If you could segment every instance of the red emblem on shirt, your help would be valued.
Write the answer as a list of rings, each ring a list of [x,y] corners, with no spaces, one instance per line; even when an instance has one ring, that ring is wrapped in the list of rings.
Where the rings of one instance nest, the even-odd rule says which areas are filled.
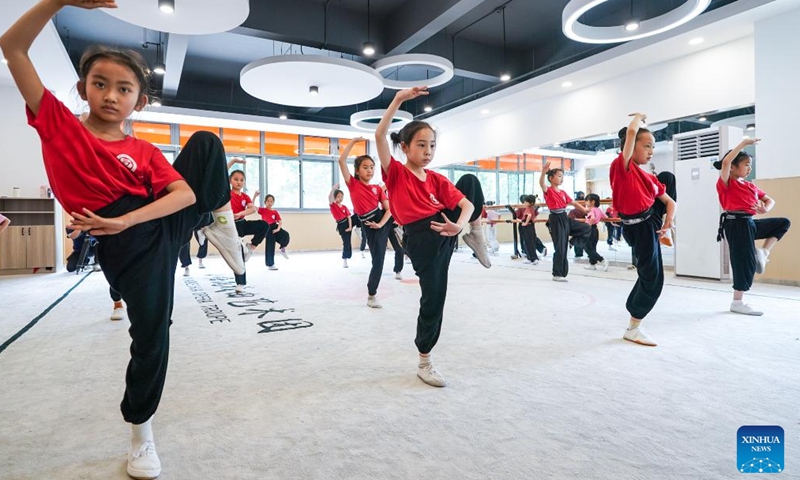
[[[435,205],[439,205],[439,202],[435,197],[433,193],[430,194],[430,199],[433,204]]]
[[[137,168],[137,164],[133,158],[126,154],[121,154],[117,156],[118,160],[132,172],[135,172]]]

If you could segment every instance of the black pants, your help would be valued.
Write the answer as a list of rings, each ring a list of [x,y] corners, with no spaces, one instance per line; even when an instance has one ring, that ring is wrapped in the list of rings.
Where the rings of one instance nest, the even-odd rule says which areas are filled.
[[[441,330],[447,287],[449,266],[457,237],[443,236],[429,228],[432,221],[442,222],[444,216],[455,222],[462,212],[458,207],[455,210],[445,210],[439,214],[404,226],[404,243],[406,250],[419,281],[421,290],[420,307],[417,323],[417,332],[415,342],[419,352],[425,354],[429,353],[437,343]],[[483,195],[479,181],[473,174],[467,174],[460,178],[456,186],[476,208],[469,222],[475,221],[480,215],[483,205]]]
[[[104,273],[112,289],[120,293],[127,304],[130,323],[129,333],[132,340],[130,350],[131,356],[126,375],[126,389],[121,405],[122,415],[127,422],[139,424],[148,420],[157,409],[162,393],[168,364],[169,332],[173,307],[175,271],[180,248],[186,243],[204,213],[215,210],[229,203],[230,193],[224,150],[219,137],[207,132],[197,132],[190,138],[173,164],[195,193],[196,203],[174,214],[134,226],[118,234],[98,237],[98,253]],[[120,216],[151,203],[153,199],[125,196],[95,212],[102,217]]]
[[[517,223],[512,223],[513,242],[514,256],[517,257],[521,256],[520,251],[518,247],[518,228],[519,228]],[[505,207],[510,211],[512,219],[517,219],[516,215],[516,211],[509,205]]]
[[[346,218],[341,221],[337,222],[336,228],[338,232],[342,239],[343,245],[342,255],[342,259],[350,259],[352,256],[352,229],[349,231],[347,231],[349,223]]]
[[[362,253],[366,250],[367,242],[367,238],[364,227],[358,215],[354,214],[351,217],[352,224],[354,229],[358,228],[361,232],[361,241],[359,249]]]
[[[182,247],[179,253],[180,264],[182,268],[186,268],[192,264],[190,252],[191,241]],[[207,240],[199,246],[196,257],[202,259],[207,258],[208,242]],[[201,223],[203,226],[211,224],[213,221],[210,214],[204,214],[208,219],[206,224],[204,219]],[[199,244],[199,238],[196,229],[193,235]]]
[[[790,221],[786,218],[769,218],[756,220],[752,218],[726,219],[723,226],[725,235],[729,245],[730,259],[733,275],[733,289],[739,291],[747,291],[751,288],[756,270],[757,263],[755,245],[755,240],[764,239],[774,237],[780,240],[787,232],[790,227]]]
[[[590,228],[587,224],[583,223],[571,218],[565,213],[561,213],[555,214],[551,213],[548,220],[552,238],[554,244],[553,265],[552,276],[565,277],[568,275],[569,267],[567,256],[570,245],[570,237],[573,237],[574,243],[582,245],[588,237]]]
[[[392,232],[392,222],[388,221],[381,229],[375,229],[364,225],[362,230],[364,238],[369,246],[370,253],[372,260],[372,265],[367,284],[369,296],[376,295],[383,269],[387,245],[388,237]],[[376,223],[380,222],[383,215],[383,210],[378,210],[369,216],[361,219],[362,224],[368,221]]]
[[[402,272],[404,264],[404,259],[405,251],[402,246],[400,241],[394,233],[394,228],[399,227],[393,219],[389,221],[390,225],[390,233],[389,231],[388,239],[391,244],[394,251],[394,267],[393,269],[394,273],[398,273]]]
[[[251,244],[256,247],[268,236],[268,224],[262,220],[237,220],[235,223],[237,233],[241,238],[252,234]]]
[[[267,230],[265,253],[265,262],[268,267],[274,265],[275,247],[277,243],[281,249],[286,247],[289,244],[290,236],[288,232],[282,228],[277,233],[273,233],[273,230],[277,229],[279,225],[277,223],[273,224],[269,224]]]
[[[537,239],[535,231],[534,223],[532,222],[525,226],[519,223],[519,229],[523,240],[526,245],[535,246],[538,239]],[[537,249],[534,247],[529,247],[525,250],[526,258],[531,262],[538,260]]]
[[[626,307],[632,318],[641,320],[645,318],[655,305],[663,289],[664,275],[662,257],[657,230],[661,228],[662,223],[661,216],[656,214],[651,214],[648,219],[634,225],[623,225],[623,235],[626,241],[632,248],[638,275],[638,279],[628,297]],[[662,203],[656,199],[656,204]]]
[[[604,258],[598,254],[596,249],[599,239],[599,231],[596,225],[592,225],[589,235],[584,244],[585,249],[589,258],[590,264],[593,265],[604,261]]]

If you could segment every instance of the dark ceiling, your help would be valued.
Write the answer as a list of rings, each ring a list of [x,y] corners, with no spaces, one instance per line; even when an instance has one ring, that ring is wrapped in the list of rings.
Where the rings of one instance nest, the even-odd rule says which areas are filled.
[[[251,12],[244,24],[228,33],[169,40],[171,36],[129,24],[100,12],[70,8],[62,10],[56,17],[56,26],[73,62],[77,65],[81,52],[90,44],[101,43],[139,50],[152,63],[156,62],[156,44],[163,42],[163,49],[182,62],[167,62],[168,75],[154,86],[164,105],[274,117],[284,113],[294,119],[348,125],[350,115],[356,111],[386,107],[396,91],[388,89],[368,103],[343,107],[315,109],[282,106],[258,100],[244,92],[239,84],[239,73],[246,64],[261,57],[291,53],[338,55],[369,65],[381,56],[408,53],[428,53],[442,56],[452,61],[456,70],[456,77],[447,84],[432,89],[430,98],[413,101],[405,107],[414,115],[423,115],[424,104],[434,107],[432,115],[606,50],[616,45],[589,45],[570,40],[561,32],[561,12],[569,0],[370,0],[369,5],[369,39],[377,45],[378,54],[372,59],[359,56],[368,35],[367,0],[250,0]],[[687,0],[610,0],[583,17],[582,22],[594,25],[622,24],[632,15],[641,20],[656,16],[681,4]],[[405,67],[385,74],[403,80],[424,78],[437,74],[422,67]],[[737,0],[712,0],[708,11],[733,3]],[[513,76],[511,82],[500,82],[499,77],[504,68]],[[503,19],[505,15],[505,49],[503,42]],[[152,43],[143,49],[144,42]]]

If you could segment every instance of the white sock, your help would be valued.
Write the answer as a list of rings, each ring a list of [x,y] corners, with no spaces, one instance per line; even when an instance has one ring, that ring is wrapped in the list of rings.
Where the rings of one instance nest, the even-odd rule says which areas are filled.
[[[426,356],[419,355],[419,367],[422,368],[427,366],[431,364],[431,357],[430,355]]]
[[[137,448],[148,441],[153,441],[152,422],[152,417],[145,422],[137,425],[133,424],[131,425],[132,429],[131,446]]]
[[[732,305],[737,305],[735,306],[743,305],[743,300],[733,300]]]
[[[642,320],[631,320],[629,325],[628,330],[633,330],[640,327],[641,321]]]

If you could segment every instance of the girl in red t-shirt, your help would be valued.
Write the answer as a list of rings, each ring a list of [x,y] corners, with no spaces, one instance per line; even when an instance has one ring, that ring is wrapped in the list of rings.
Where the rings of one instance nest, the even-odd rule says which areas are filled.
[[[336,222],[336,229],[342,239],[343,244],[342,259],[344,268],[348,268],[348,261],[352,256],[352,236],[353,224],[350,212],[347,206],[343,204],[343,191],[339,189],[339,184],[334,184],[328,196],[331,214]]]
[[[655,138],[643,125],[646,115],[637,112],[628,126],[619,131],[622,152],[612,163],[610,169],[610,179],[613,195],[613,205],[622,220],[623,235],[627,243],[631,246],[637,270],[638,278],[627,300],[626,307],[631,316],[629,326],[622,337],[626,340],[648,346],[657,346],[656,342],[640,328],[641,321],[653,308],[663,289],[664,273],[659,241],[671,228],[675,210],[675,203],[662,183],[652,174],[644,172],[639,166],[647,163],[652,156]],[[661,219],[666,214],[664,224]]]
[[[566,212],[566,206],[571,205],[584,214],[588,212],[581,202],[575,201],[564,191],[560,190],[560,186],[563,182],[564,171],[559,168],[551,169],[549,160],[545,165],[539,180],[540,186],[544,193],[544,198],[549,210],[548,222],[554,247],[552,274],[553,281],[566,282],[569,269],[567,256],[570,246],[570,236],[574,242],[581,244],[587,239],[590,232],[590,226],[569,217]],[[545,184],[545,177],[550,183],[550,187]]]
[[[283,228],[282,219],[278,211],[274,209],[275,197],[269,194],[264,197],[264,207],[259,207],[258,212],[264,222],[268,223],[266,250],[266,264],[269,270],[275,270],[279,269],[274,265],[275,247],[277,243],[280,253],[285,259],[289,258],[286,248],[290,241],[290,233]],[[256,191],[254,198],[258,198],[260,192]]]
[[[774,206],[776,202],[751,182],[745,180],[751,173],[752,158],[743,150],[746,146],[756,144],[760,139],[744,138],[738,146],[726,154],[722,160],[714,163],[714,167],[720,170],[720,177],[716,186],[720,202],[723,210],[718,241],[726,238],[729,246],[731,267],[733,272],[733,282],[734,296],[729,310],[736,313],[760,316],[763,312],[755,310],[749,305],[743,303],[743,295],[752,285],[755,273],[763,273],[771,250],[774,246],[787,232],[791,222],[786,218],[753,219],[754,215],[768,213]],[[754,242],[759,239],[765,240],[761,248],[756,247]]]
[[[480,216],[484,202],[480,183],[474,175],[463,175],[455,187],[446,177],[425,168],[432,161],[436,146],[436,135],[431,126],[425,122],[415,121],[408,123],[400,132],[392,133],[391,138],[395,148],[400,147],[408,160],[404,165],[392,157],[387,136],[393,117],[403,102],[427,94],[426,86],[399,91],[385,112],[375,132],[375,137],[384,179],[393,203],[393,210],[404,229],[404,247],[419,278],[421,290],[420,308],[417,323],[416,345],[419,352],[418,376],[429,385],[443,387],[446,383],[444,378],[433,366],[429,355],[439,338],[446,295],[449,265],[458,235],[466,224],[470,224],[470,233],[464,236],[465,243],[473,250],[481,263],[487,268],[491,266],[485,243]]]
[[[350,193],[354,211],[358,216],[363,225],[362,234],[366,236],[367,242],[372,260],[372,265],[367,283],[368,293],[367,305],[372,308],[382,308],[376,297],[382,274],[388,239],[392,229],[389,202],[381,186],[370,183],[374,175],[375,161],[368,155],[361,155],[356,158],[354,164],[354,174],[351,175],[347,166],[347,159],[353,147],[357,142],[364,141],[362,137],[351,139],[338,158],[342,177]]]
[[[180,246],[188,242],[193,229],[206,217],[212,225],[204,231],[236,273],[244,274],[244,264],[229,202],[230,193],[225,166],[225,153],[219,138],[203,131],[191,136],[172,166],[155,146],[125,134],[119,127],[133,112],[142,110],[148,103],[149,70],[141,56],[133,52],[94,47],[83,55],[78,70],[77,92],[89,104],[89,113],[83,123],[45,88],[28,54],[35,39],[61,7],[70,5],[87,9],[117,7],[113,0],[40,0],[0,38],[0,47],[27,107],[28,119],[41,138],[45,168],[55,196],[74,219],[69,228],[88,232],[98,239],[97,255],[109,285],[121,295],[128,307],[131,358],[126,373],[126,390],[120,407],[125,420],[133,425],[126,473],[135,478],[156,478],[162,470],[153,439],[151,420],[161,399],[168,362],[169,330],[173,305],[175,273]]]

